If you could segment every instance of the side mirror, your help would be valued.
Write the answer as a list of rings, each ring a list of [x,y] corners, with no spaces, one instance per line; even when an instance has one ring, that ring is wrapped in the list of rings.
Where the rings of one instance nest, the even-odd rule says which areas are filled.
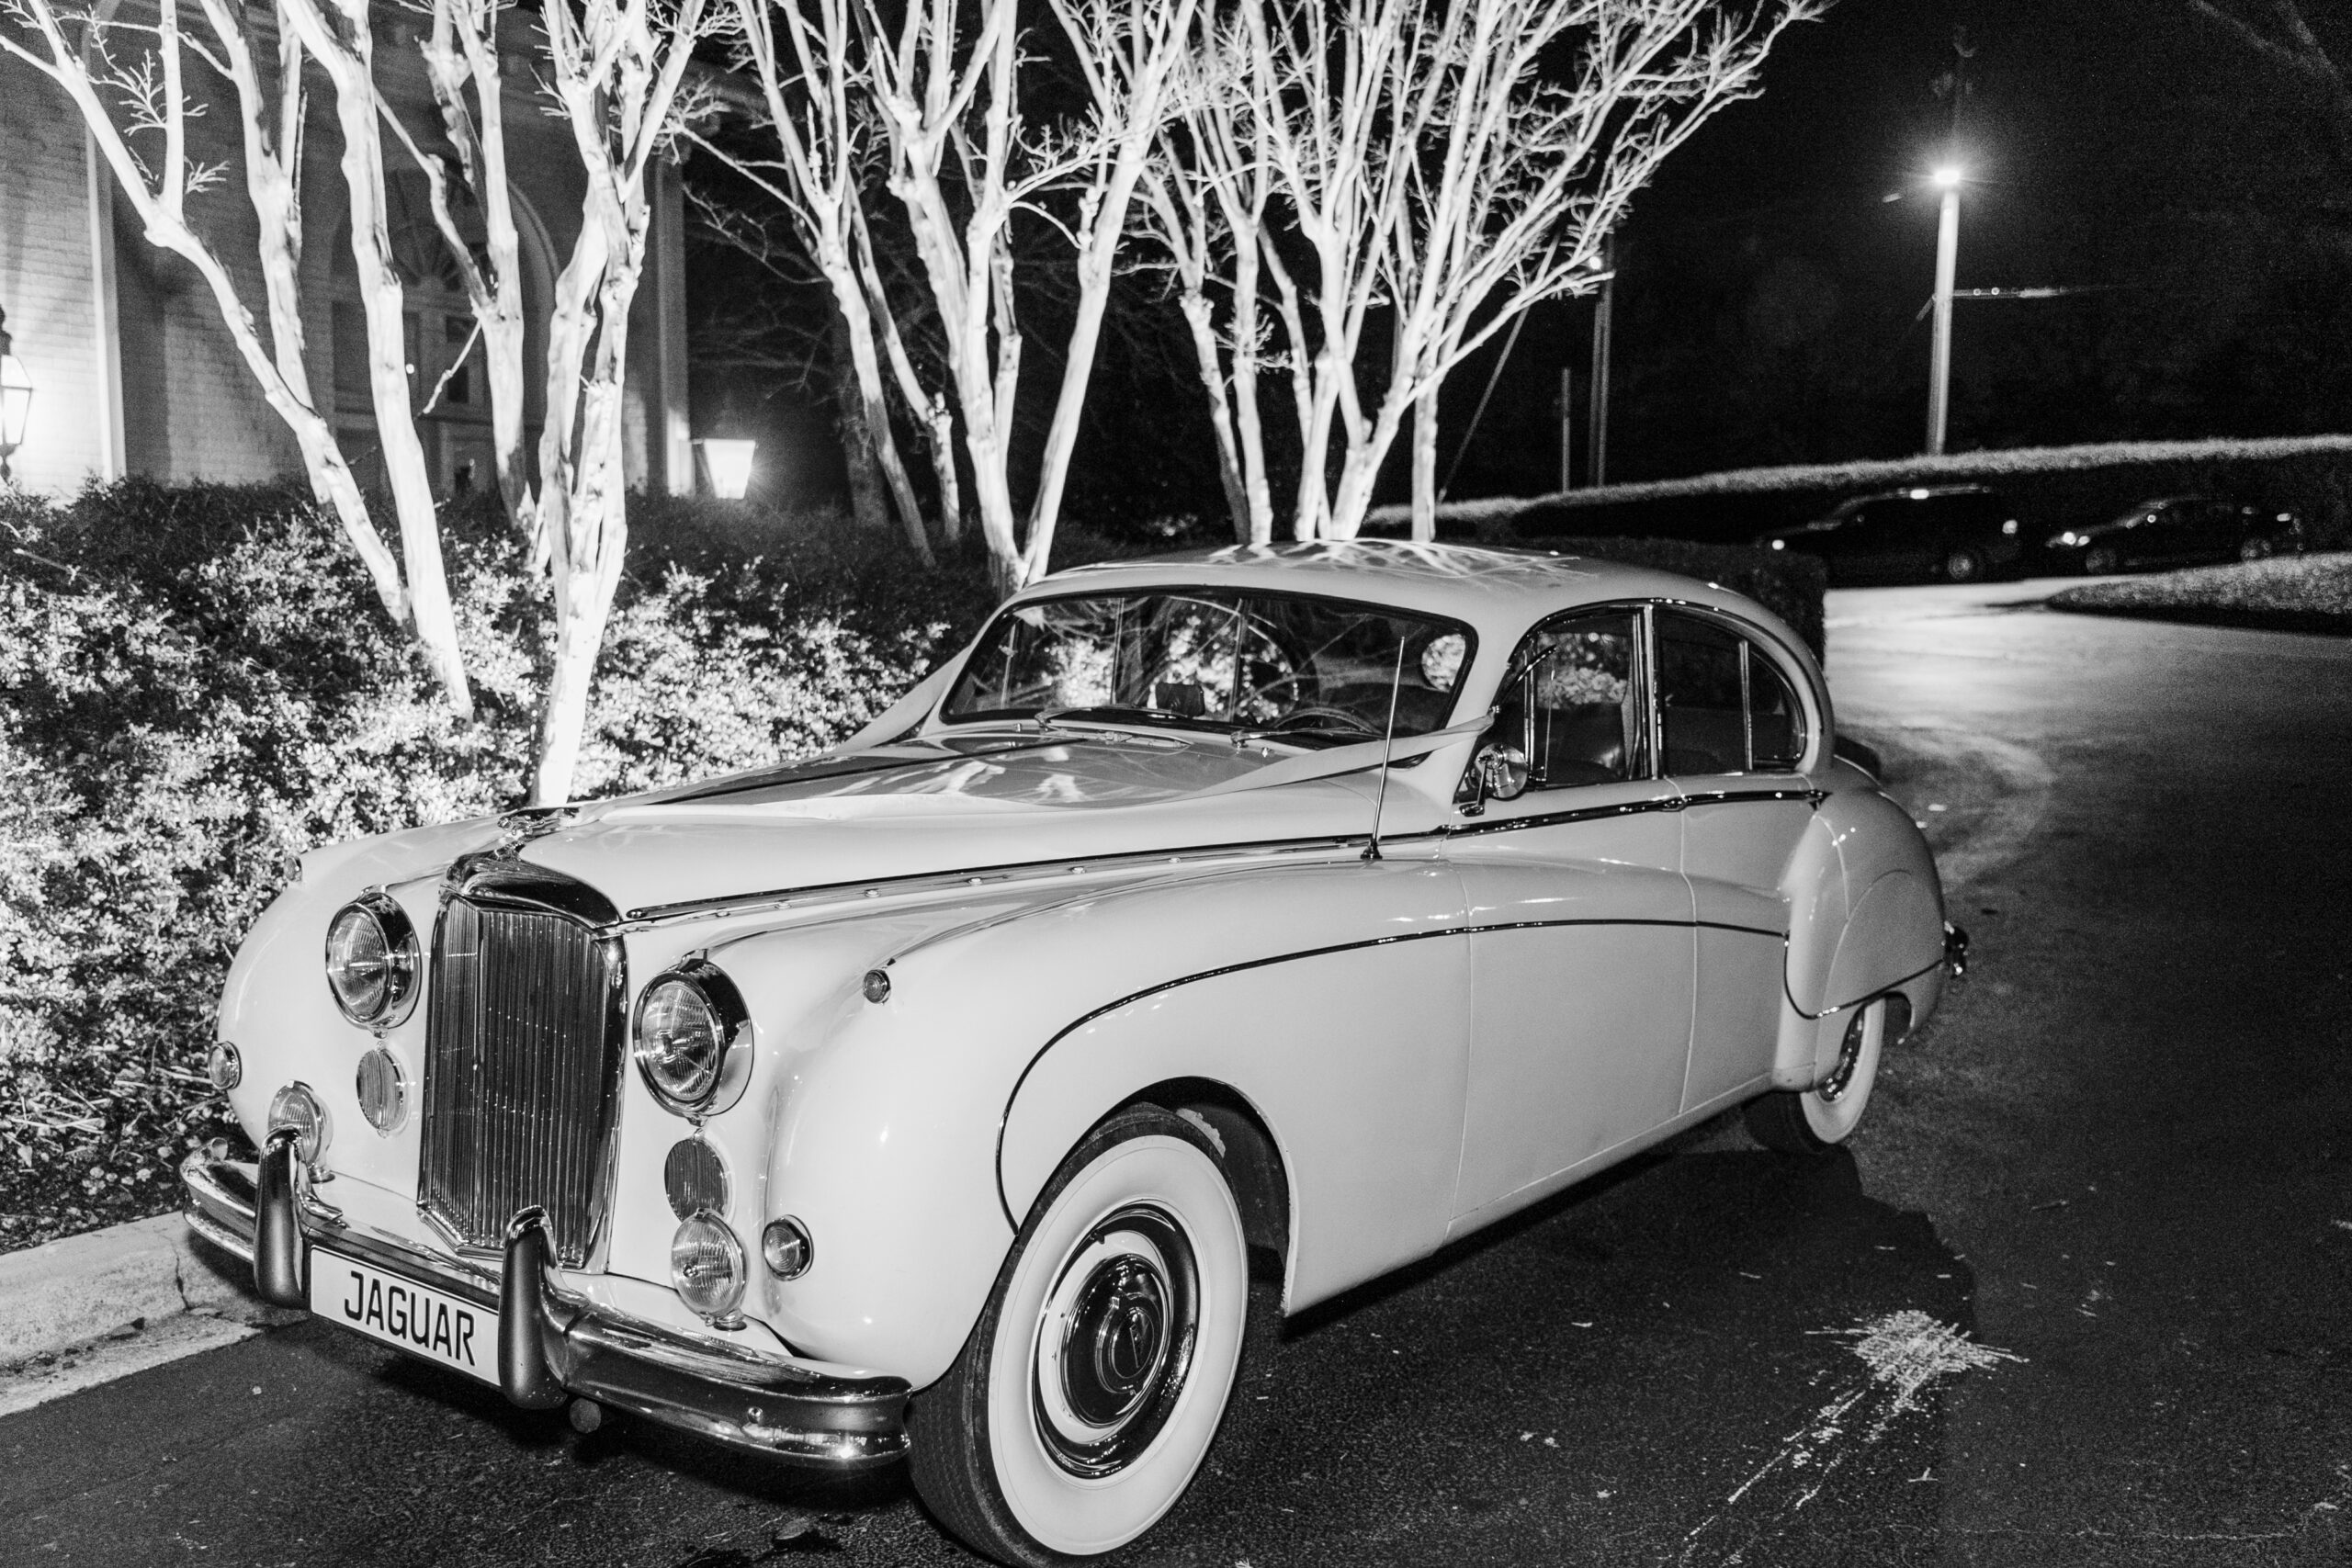
[[[1507,801],[1516,799],[1527,790],[1531,775],[1531,765],[1527,754],[1518,747],[1493,741],[1481,747],[1475,756],[1473,766],[1483,797]]]

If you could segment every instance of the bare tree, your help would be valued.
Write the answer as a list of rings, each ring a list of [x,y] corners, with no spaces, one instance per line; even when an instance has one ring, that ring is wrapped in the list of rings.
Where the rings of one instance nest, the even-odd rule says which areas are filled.
[[[400,333],[399,281],[390,271],[380,163],[373,160],[372,84],[357,98],[365,148],[345,151],[355,255],[360,259],[371,321],[371,383],[379,432],[392,469],[406,571],[385,545],[328,421],[315,404],[304,359],[300,310],[302,57],[309,41],[288,8],[307,9],[311,0],[286,0],[276,14],[275,82],[265,80],[254,12],[235,0],[201,0],[207,36],[192,37],[181,27],[182,0],[161,0],[152,23],[135,22],[98,6],[61,6],[52,0],[6,0],[5,12],[38,42],[0,31],[0,47],[55,81],[72,100],[152,243],[183,258],[202,276],[239,354],[295,439],[315,495],[334,512],[391,617],[412,628],[457,713],[469,717],[471,704],[443,569],[437,523],[417,446]],[[272,331],[267,348],[228,264],[190,217],[188,198],[224,179],[226,168],[193,159],[187,128],[207,107],[187,80],[190,56],[231,85],[242,122],[245,185],[257,223],[259,264]],[[388,278],[392,328],[390,355],[372,326]],[[354,109],[334,76],[346,134]],[[125,36],[143,40],[118,57],[115,43]]]
[[[1147,170],[1142,189],[1142,228],[1169,254],[1181,312],[1186,321],[1217,446],[1220,474],[1238,542],[1263,544],[1272,540],[1273,515],[1258,389],[1269,324],[1264,318],[1262,255],[1272,243],[1267,225],[1272,177],[1263,118],[1251,111],[1249,36],[1239,19],[1201,13],[1201,44],[1181,62],[1158,152]]]
[[[709,23],[704,0],[579,0],[543,8],[551,91],[569,125],[586,178],[581,234],[556,281],[546,366],[546,417],[540,440],[537,519],[550,556],[557,620],[554,663],[541,714],[531,791],[533,803],[560,802],[570,796],[584,728],[594,668],[618,582],[626,548],[624,412],[628,314],[642,269],[651,215],[647,182],[652,161],[667,149],[681,123],[700,107],[684,89],[693,49]]]
[[[1205,33],[1188,65],[1184,137],[1167,161],[1204,196],[1194,206],[1220,240],[1234,321],[1230,367],[1206,378],[1217,401],[1240,391],[1262,361],[1246,333],[1262,275],[1283,337],[1304,457],[1291,525],[1296,537],[1352,537],[1368,512],[1374,485],[1408,413],[1414,416],[1414,536],[1434,534],[1437,397],[1448,372],[1538,302],[1587,289],[1597,277],[1600,244],[1657,167],[1716,111],[1754,92],[1762,61],[1784,28],[1819,14],[1819,0],[1462,0],[1439,7],[1409,0],[1244,0],[1235,20]],[[1369,376],[1361,353],[1375,311],[1386,313],[1387,364]],[[1233,418],[1241,475],[1264,472],[1258,435]]]
[[[2214,23],[2307,95],[2317,111],[2319,135],[2341,175],[2352,174],[2352,90],[2337,62],[2336,55],[2318,35],[2297,0],[2188,0],[2189,9]]]
[[[875,0],[865,0],[866,79],[888,135],[890,188],[908,216],[946,344],[946,361],[982,529],[1001,588],[1013,589],[1046,570],[1108,297],[1136,187],[1157,138],[1170,81],[1189,33],[1195,0],[1148,6],[1110,0],[1052,0],[1091,105],[1080,121],[1033,135],[1020,110],[1021,44],[1013,0],[977,0],[978,16],[967,28],[957,0],[909,0],[893,28]],[[1070,215],[1058,222],[1074,248],[1078,294],[1059,387],[1025,530],[1015,518],[1007,440],[1020,380],[1022,336],[1014,310],[1013,215],[1023,209],[1045,215],[1047,194],[1058,195]],[[949,197],[950,156],[964,213]]]
[[[774,198],[791,215],[805,248],[829,288],[840,319],[856,389],[855,421],[884,475],[909,542],[927,566],[933,561],[920,507],[899,452],[885,397],[875,317],[889,315],[888,299],[869,293],[854,255],[863,235],[860,137],[852,99],[859,53],[848,0],[731,0],[727,12],[738,44],[737,67],[750,75],[761,96],[763,128],[778,144],[777,159],[741,157],[724,143],[698,138],[698,142]],[[787,55],[779,51],[775,22],[780,14]]]
[[[422,150],[388,102],[379,102],[383,120],[427,177],[430,208],[478,324],[490,394],[494,461],[501,497],[511,520],[537,537],[537,498],[526,456],[526,329],[521,287],[520,247],[508,168],[498,21],[510,0],[419,0],[433,24],[418,46],[447,143],[455,152],[459,177],[482,221],[484,243],[479,257],[466,237],[453,205],[447,164],[439,154]]]

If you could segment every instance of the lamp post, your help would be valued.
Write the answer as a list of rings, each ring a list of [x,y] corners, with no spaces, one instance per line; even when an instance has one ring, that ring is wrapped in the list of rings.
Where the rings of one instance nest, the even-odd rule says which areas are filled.
[[[1959,191],[1964,176],[1961,166],[1948,164],[1935,169],[1930,178],[1941,194],[1933,311],[1933,332],[1926,451],[1928,456],[1942,456],[1946,447],[1951,355],[1951,333],[1959,220]]]
[[[13,484],[13,476],[7,459],[21,445],[30,400],[34,389],[23,364],[12,354],[12,338],[6,329],[6,310],[0,309],[0,488]]]

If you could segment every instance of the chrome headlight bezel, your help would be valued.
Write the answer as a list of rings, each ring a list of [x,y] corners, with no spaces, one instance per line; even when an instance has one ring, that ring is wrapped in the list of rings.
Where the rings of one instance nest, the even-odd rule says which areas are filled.
[[[631,1012],[630,1054],[648,1089],[666,1111],[697,1122],[730,1109],[741,1097],[750,1077],[753,1035],[749,1012],[736,986],[721,969],[699,957],[675,965],[646,983]],[[681,1079],[673,1069],[670,1043],[649,1032],[649,1016],[673,987],[684,987],[708,1012],[712,1044],[691,1076]]]
[[[324,963],[327,984],[339,1011],[352,1023],[376,1032],[401,1025],[412,1015],[421,990],[422,945],[414,926],[399,904],[381,891],[372,889],[342,907],[328,922],[324,944]],[[355,1006],[337,978],[341,964],[337,954],[338,934],[345,929],[346,919],[371,919],[378,929],[385,954],[385,983],[382,1000],[370,1011]]]

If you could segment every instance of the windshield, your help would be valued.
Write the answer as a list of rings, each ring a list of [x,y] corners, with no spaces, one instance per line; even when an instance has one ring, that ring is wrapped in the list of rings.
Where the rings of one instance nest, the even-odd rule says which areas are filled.
[[[1346,743],[1385,734],[1394,688],[1396,735],[1414,736],[1444,727],[1473,649],[1473,633],[1458,622],[1306,595],[1182,588],[1069,596],[1023,604],[1006,610],[986,631],[941,711],[944,719],[961,722],[1063,716],[1278,737],[1307,743]]]

